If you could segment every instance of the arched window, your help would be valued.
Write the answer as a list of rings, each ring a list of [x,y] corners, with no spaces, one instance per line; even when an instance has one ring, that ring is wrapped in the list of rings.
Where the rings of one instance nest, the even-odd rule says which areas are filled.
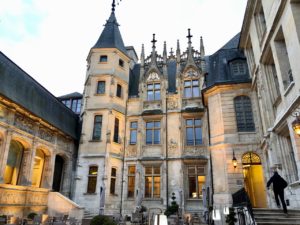
[[[39,149],[37,149],[36,152],[34,159],[34,164],[32,174],[32,186],[36,187],[40,187],[40,183],[41,185],[43,171],[45,159],[45,155],[43,151]]]
[[[98,170],[98,166],[91,166],[89,167],[88,180],[87,193],[95,193],[96,191],[97,180]]]
[[[261,161],[259,155],[256,155],[258,154],[251,152],[247,152],[249,153],[245,153],[242,157],[242,164],[245,165],[260,165],[261,163]]]
[[[250,98],[247,96],[239,96],[235,98],[234,97],[234,102],[236,117],[237,127],[237,131],[240,132],[248,132],[255,131],[255,127],[253,117],[252,111],[251,102]]]
[[[21,163],[23,155],[24,149],[24,148],[19,142],[15,141],[11,141],[9,151],[6,165],[4,175],[4,183],[7,184],[17,185],[18,181],[18,177],[21,170]]]

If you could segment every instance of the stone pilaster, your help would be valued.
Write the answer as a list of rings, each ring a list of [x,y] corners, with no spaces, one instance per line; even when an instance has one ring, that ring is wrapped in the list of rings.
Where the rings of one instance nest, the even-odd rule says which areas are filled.
[[[52,189],[53,176],[54,170],[54,165],[55,157],[51,156],[45,156],[45,161],[43,174],[43,178],[41,187],[44,188],[48,189]]]
[[[23,159],[22,168],[20,172],[19,184],[25,186],[31,186],[32,182],[32,174],[34,163],[34,159],[36,152],[36,143],[34,140],[30,149],[25,149],[23,155]]]
[[[0,145],[0,178],[0,183],[3,183],[3,178],[5,170],[7,159],[9,151],[12,136],[12,132],[11,131],[7,131],[6,135],[2,141]]]

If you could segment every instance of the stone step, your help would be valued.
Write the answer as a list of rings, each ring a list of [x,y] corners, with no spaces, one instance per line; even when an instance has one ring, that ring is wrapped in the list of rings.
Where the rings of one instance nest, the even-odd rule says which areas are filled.
[[[253,211],[254,216],[257,223],[257,225],[273,225],[271,224],[278,225],[283,225],[287,224],[292,225],[300,225],[300,210],[288,209],[288,214],[284,214],[282,209],[271,209],[263,208],[257,209],[256,207]]]

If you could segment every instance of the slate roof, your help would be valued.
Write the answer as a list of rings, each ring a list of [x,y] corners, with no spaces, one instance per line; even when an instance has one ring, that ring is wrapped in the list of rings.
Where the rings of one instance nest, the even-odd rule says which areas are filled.
[[[29,111],[33,114],[42,119],[46,121],[53,126],[59,129],[72,137],[76,139],[78,138],[78,116],[63,104],[54,96],[46,89],[24,71],[0,51],[0,95],[4,96]]]
[[[61,100],[66,99],[78,99],[83,97],[83,95],[77,92],[72,92],[74,93],[70,93],[62,96],[56,97]]]
[[[209,56],[204,57],[206,65],[205,89],[204,90],[218,84],[235,83],[246,83],[251,81],[247,66],[247,72],[245,75],[237,76],[233,76],[231,70],[230,66],[230,62],[236,60],[244,60],[246,64],[246,59],[243,53],[243,51],[238,48],[240,34],[237,34],[215,53]],[[141,68],[140,64],[136,64],[130,72],[129,79],[129,97],[138,97],[138,92],[140,76],[140,70]],[[176,84],[177,64],[175,60],[172,60],[167,62],[168,82],[168,93],[176,93]],[[181,65],[183,67],[185,66]]]
[[[109,18],[106,23],[104,28],[98,40],[94,46],[91,48],[116,48],[123,52],[123,53],[127,55],[127,51],[122,39],[122,37],[119,29],[119,25],[117,22],[114,11],[112,12]]]
[[[237,59],[246,61],[246,57],[244,55],[243,51],[238,48],[240,34],[237,34],[228,42],[220,49],[212,55],[206,57],[206,68],[207,74],[205,80],[206,89],[213,86],[218,84],[235,83],[243,83],[252,82],[249,75],[248,68],[247,66],[247,73],[242,76],[233,76],[230,67],[230,62]]]

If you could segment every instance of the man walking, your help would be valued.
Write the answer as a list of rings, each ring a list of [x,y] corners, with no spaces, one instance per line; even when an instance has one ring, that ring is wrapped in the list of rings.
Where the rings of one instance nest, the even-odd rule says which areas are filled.
[[[287,182],[279,175],[277,171],[274,171],[274,173],[272,177],[271,177],[267,183],[267,187],[269,190],[269,186],[273,183],[273,190],[275,197],[276,202],[278,207],[280,208],[280,204],[278,199],[280,198],[284,213],[288,214],[287,213],[287,209],[284,198],[284,190],[287,186]],[[277,197],[279,196],[279,198]]]

